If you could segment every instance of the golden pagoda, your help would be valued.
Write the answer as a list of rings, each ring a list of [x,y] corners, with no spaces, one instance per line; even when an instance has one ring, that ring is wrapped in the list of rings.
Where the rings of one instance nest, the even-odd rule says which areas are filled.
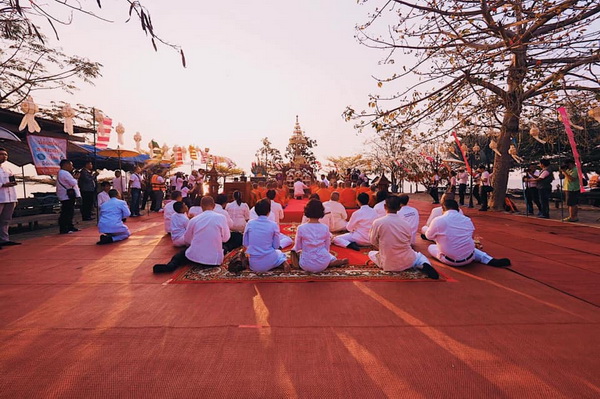
[[[294,158],[293,163],[296,165],[302,165],[306,164],[306,160],[302,153],[302,149],[307,145],[307,140],[304,135],[299,123],[297,114],[296,117],[296,121],[294,129],[292,136],[289,140],[289,146],[293,149],[294,153]]]

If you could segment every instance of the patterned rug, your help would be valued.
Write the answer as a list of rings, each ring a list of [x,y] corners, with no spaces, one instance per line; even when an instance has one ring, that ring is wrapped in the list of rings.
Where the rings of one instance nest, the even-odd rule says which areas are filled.
[[[356,251],[331,245],[330,252],[338,258],[348,258],[349,264],[343,267],[329,268],[319,273],[313,273],[302,270],[293,269],[286,273],[281,267],[262,273],[256,273],[247,269],[238,274],[230,273],[227,269],[228,262],[240,250],[235,250],[227,254],[221,266],[207,269],[196,266],[189,266],[182,269],[173,279],[170,283],[175,284],[198,283],[237,283],[278,282],[357,281],[413,282],[418,281],[434,282],[447,281],[447,277],[440,273],[440,280],[429,279],[426,275],[415,269],[398,272],[385,272],[370,261],[367,255],[372,248],[366,247]],[[295,234],[298,224],[281,224],[281,232],[295,239]],[[290,247],[285,249],[283,253],[289,253]]]

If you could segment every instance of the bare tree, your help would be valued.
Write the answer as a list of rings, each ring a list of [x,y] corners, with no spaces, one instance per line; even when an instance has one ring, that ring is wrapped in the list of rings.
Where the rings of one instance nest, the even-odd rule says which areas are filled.
[[[357,112],[348,106],[344,114],[347,120],[358,119],[357,128],[370,126],[379,131],[398,130],[415,140],[423,142],[447,135],[455,129],[467,134],[486,133],[493,138],[501,155],[494,159],[492,209],[502,209],[512,159],[507,153],[512,140],[517,137],[520,123],[546,112],[554,112],[558,104],[585,104],[592,106],[598,103],[600,66],[600,31],[591,25],[600,19],[600,3],[596,0],[581,0],[509,1],[432,0],[414,1],[390,0],[374,10],[366,24],[357,27],[357,38],[367,46],[388,51],[383,63],[406,62],[401,72],[377,80],[380,87],[410,76],[410,85],[389,96],[370,95],[368,111]]]
[[[267,136],[261,140],[262,146],[255,154],[260,163],[264,165],[267,169],[267,173],[272,170],[276,169],[276,164],[281,162],[282,160],[281,152],[277,149],[272,147],[272,144]]]

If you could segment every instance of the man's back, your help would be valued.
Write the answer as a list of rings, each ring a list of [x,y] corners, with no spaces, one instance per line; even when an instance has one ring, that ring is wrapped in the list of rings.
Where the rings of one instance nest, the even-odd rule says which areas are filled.
[[[120,231],[124,225],[122,220],[130,216],[130,211],[125,201],[123,201],[117,198],[112,198],[103,204],[100,209],[100,214],[98,224],[99,231],[103,233],[110,233]]]
[[[408,205],[404,205],[397,213],[405,218],[404,219],[409,225],[411,229],[412,237],[412,243],[415,243],[416,235],[418,230],[419,222],[419,215],[418,210]]]
[[[401,215],[394,213],[388,213],[384,217],[376,219],[373,223],[370,235],[370,240],[372,244],[379,247],[379,266],[388,271],[397,270],[404,270],[415,262],[416,256],[411,247],[411,241],[412,235],[411,228]]]
[[[190,260],[194,262],[211,265],[217,265],[222,263],[223,259],[223,254],[222,243],[230,239],[230,232],[225,216],[211,210],[207,210],[190,220],[185,235],[185,242],[191,245],[186,251],[186,257]]]
[[[365,241],[369,241],[369,232],[372,226],[373,222],[377,217],[376,212],[372,208],[367,205],[363,205],[361,208],[352,214],[348,223],[347,228],[349,231],[354,232],[359,235],[361,239]]]
[[[426,238],[436,241],[441,252],[454,259],[463,259],[472,254],[475,248],[473,238],[474,226],[471,220],[467,217],[454,210],[448,210],[443,215],[433,219],[426,233]]]
[[[355,190],[347,187],[342,190],[340,194],[340,203],[346,208],[355,208],[357,207],[356,198],[357,194]]]

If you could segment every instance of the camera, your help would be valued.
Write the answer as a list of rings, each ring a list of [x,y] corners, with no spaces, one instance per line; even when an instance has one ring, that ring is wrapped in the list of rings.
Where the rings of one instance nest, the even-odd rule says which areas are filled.
[[[10,180],[8,181],[12,183],[16,182],[16,179],[14,175],[11,175],[7,178]]]

